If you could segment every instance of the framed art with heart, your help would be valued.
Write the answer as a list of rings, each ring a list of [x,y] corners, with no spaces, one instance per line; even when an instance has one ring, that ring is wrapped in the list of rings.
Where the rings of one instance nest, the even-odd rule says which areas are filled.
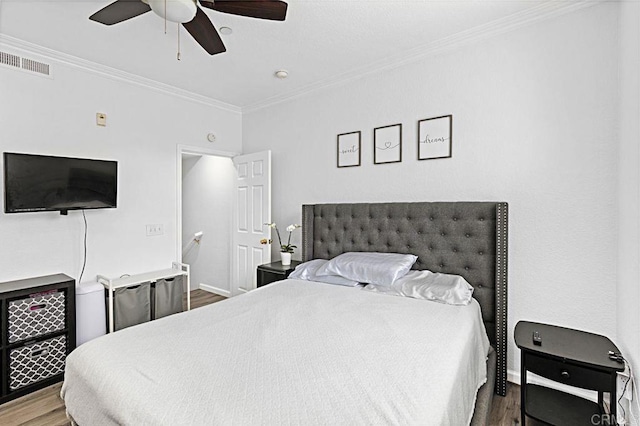
[[[402,124],[396,124],[392,125],[380,127],[374,129],[374,164],[380,164],[400,162],[402,161]]]

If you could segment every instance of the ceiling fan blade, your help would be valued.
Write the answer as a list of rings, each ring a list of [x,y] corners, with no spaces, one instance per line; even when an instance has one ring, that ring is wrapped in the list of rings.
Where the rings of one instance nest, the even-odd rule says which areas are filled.
[[[211,55],[225,52],[226,49],[218,33],[208,17],[201,8],[198,7],[196,15],[192,21],[182,24],[195,40]]]
[[[90,16],[89,19],[106,25],[112,25],[129,19],[150,11],[152,9],[140,0],[118,0]]]
[[[288,4],[283,1],[275,0],[218,0],[212,1],[200,0],[201,5],[208,8],[221,12],[226,13],[256,18],[281,21],[285,21]]]

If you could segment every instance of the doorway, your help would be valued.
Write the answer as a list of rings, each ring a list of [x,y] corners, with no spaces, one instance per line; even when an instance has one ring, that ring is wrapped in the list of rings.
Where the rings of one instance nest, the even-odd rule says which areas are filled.
[[[230,251],[232,235],[233,201],[233,190],[235,179],[235,171],[231,157],[202,153],[182,152],[181,157],[182,170],[181,174],[182,186],[181,261],[190,265],[192,290],[199,288],[227,297],[231,295],[231,266]]]
[[[178,146],[177,157],[178,177],[177,206],[177,259],[191,266],[191,290],[200,289],[228,297],[243,293],[255,288],[256,267],[260,264],[270,262],[271,254],[268,246],[259,244],[261,239],[270,239],[270,228],[262,225],[271,220],[270,203],[270,152],[242,155],[194,147]]]

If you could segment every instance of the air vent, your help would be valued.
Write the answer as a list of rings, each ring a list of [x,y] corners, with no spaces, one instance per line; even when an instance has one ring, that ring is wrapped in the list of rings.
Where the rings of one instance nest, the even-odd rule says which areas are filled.
[[[44,63],[29,59],[26,58],[22,58],[22,69],[46,75],[50,75],[49,71],[50,69],[49,64]]]
[[[0,51],[0,64],[6,65],[8,66],[21,68],[21,59],[19,56]]]
[[[0,51],[0,66],[5,66],[9,68],[23,71],[49,77],[51,78],[51,67],[49,64],[20,56],[5,52]]]

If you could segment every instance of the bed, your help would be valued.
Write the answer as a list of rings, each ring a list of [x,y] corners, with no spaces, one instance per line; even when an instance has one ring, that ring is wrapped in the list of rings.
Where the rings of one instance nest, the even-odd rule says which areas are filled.
[[[361,289],[297,280],[281,281],[222,302],[113,333],[80,346],[68,357],[62,393],[70,417],[78,424],[392,424],[488,424],[493,392],[504,395],[506,388],[506,317],[507,203],[444,203],[325,204],[303,206],[303,260],[330,259],[347,251],[367,251],[409,253],[419,256],[414,268],[459,274],[474,286],[474,302],[462,308],[426,301],[375,294]]]

